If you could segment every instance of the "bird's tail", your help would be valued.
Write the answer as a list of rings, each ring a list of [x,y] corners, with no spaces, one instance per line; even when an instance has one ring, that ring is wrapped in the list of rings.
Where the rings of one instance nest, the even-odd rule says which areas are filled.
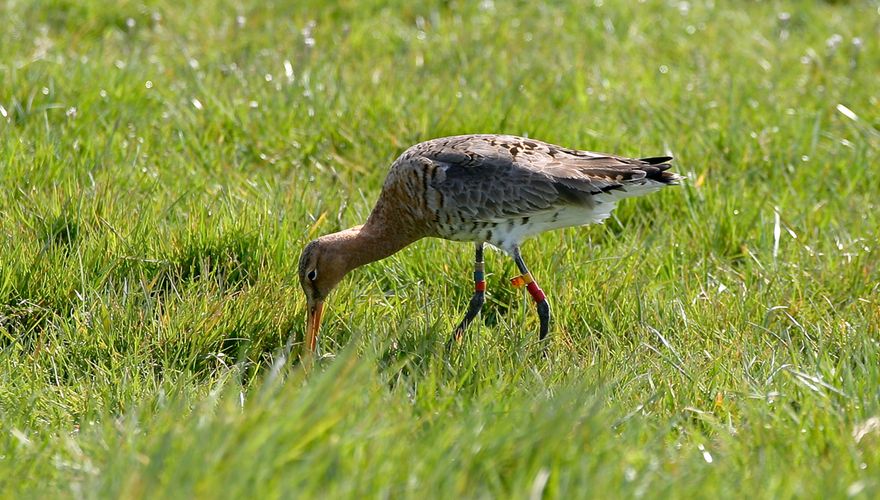
[[[668,163],[673,160],[673,157],[666,156],[642,158],[638,160],[647,164],[639,168],[646,172],[646,179],[652,180],[667,185],[674,185],[679,184],[683,177],[673,172],[668,172],[668,169],[672,166]]]

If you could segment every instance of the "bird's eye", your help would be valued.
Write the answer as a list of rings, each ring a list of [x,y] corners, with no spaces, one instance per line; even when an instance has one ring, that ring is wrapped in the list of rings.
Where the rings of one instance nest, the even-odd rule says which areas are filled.
[[[316,269],[311,271],[307,274],[307,278],[311,281],[315,281],[317,277],[317,271]]]

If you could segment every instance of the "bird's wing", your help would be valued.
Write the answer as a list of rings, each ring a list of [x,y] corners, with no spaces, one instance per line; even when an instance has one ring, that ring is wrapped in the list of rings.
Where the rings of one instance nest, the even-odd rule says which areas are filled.
[[[670,158],[663,157],[638,160],[569,149],[538,141],[511,136],[479,135],[443,138],[419,144],[408,152],[411,159],[431,164],[427,167],[432,173],[430,184],[440,194],[446,207],[453,207],[461,215],[474,220],[495,221],[547,211],[565,205],[591,205],[595,195],[615,190],[625,190],[627,184],[637,183],[647,178],[660,180]],[[673,182],[674,174],[667,174],[673,176],[660,182]]]

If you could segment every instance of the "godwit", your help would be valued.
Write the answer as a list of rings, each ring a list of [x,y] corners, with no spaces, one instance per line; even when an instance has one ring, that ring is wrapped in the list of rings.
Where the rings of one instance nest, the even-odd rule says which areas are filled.
[[[325,298],[349,271],[365,264],[385,258],[425,236],[475,243],[474,292],[465,315],[453,334],[459,338],[483,306],[485,292],[483,248],[486,242],[512,255],[521,275],[511,280],[516,287],[524,285],[535,302],[540,320],[540,338],[544,340],[549,328],[550,308],[545,295],[523,261],[518,247],[525,238],[548,230],[600,222],[608,217],[619,199],[641,195],[678,182],[680,176],[667,171],[669,156],[634,159],[566,148],[531,139],[506,135],[464,135],[430,140],[410,147],[392,164],[377,202],[365,224],[320,237],[304,247],[299,263],[299,276],[307,301],[308,315],[305,342],[310,352],[315,352]]]

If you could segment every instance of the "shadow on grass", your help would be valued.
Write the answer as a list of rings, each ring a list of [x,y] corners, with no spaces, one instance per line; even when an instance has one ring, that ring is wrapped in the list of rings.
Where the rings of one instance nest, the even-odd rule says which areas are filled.
[[[257,236],[231,233],[219,237],[189,241],[178,247],[166,258],[153,260],[149,259],[130,260],[120,267],[117,273],[120,278],[132,278],[143,283],[147,291],[159,295],[163,295],[174,290],[181,290],[185,285],[204,280],[211,281],[226,291],[246,288],[256,282],[263,260],[261,244]]]
[[[43,250],[59,250],[63,252],[68,252],[74,247],[77,242],[80,231],[80,224],[71,216],[62,214],[48,219],[43,220],[42,225],[37,229],[38,237],[43,243]]]

